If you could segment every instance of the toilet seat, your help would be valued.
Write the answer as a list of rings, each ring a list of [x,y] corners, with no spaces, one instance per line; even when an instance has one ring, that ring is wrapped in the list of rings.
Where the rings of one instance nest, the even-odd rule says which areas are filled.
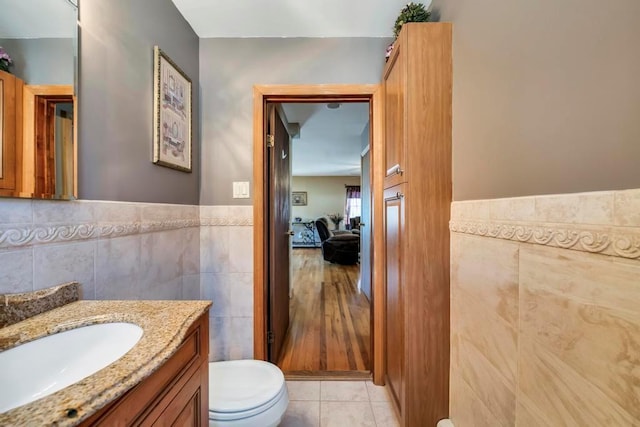
[[[288,404],[288,396],[284,376],[279,368],[271,363],[255,360],[238,360],[234,361],[216,362],[209,363],[209,415],[210,425],[253,425],[247,421],[259,420],[270,424],[272,420],[277,424],[284,413]]]

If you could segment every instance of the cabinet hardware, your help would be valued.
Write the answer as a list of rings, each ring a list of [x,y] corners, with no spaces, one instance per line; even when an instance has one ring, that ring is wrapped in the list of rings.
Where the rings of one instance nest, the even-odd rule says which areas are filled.
[[[400,166],[401,165],[395,165],[387,170],[386,175],[387,176],[389,176],[394,174],[398,175],[402,175],[404,172],[403,168],[402,170]]]

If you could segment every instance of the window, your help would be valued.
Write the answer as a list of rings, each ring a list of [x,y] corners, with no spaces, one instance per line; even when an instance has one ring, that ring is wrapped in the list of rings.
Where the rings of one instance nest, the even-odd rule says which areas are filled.
[[[345,226],[350,225],[352,218],[361,217],[361,193],[360,186],[346,186],[346,194],[345,217]]]

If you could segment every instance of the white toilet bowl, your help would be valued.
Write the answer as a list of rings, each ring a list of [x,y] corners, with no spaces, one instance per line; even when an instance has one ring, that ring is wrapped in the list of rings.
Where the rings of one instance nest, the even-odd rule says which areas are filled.
[[[209,363],[209,427],[253,427],[257,426],[274,427],[279,424],[287,408],[289,401],[284,375],[278,367],[270,363],[257,360],[238,360],[234,361],[215,362]]]

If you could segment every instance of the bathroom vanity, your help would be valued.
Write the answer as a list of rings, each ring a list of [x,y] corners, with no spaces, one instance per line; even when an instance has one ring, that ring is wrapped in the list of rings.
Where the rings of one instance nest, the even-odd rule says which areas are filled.
[[[0,351],[54,334],[98,323],[124,322],[140,326],[143,331],[142,337],[124,356],[97,372],[57,392],[0,414],[0,425],[56,425],[60,426],[81,425],[178,425],[203,426],[208,424],[208,370],[209,328],[208,317],[209,301],[77,301],[0,329]],[[69,348],[68,352],[82,351],[82,342],[77,347]]]

